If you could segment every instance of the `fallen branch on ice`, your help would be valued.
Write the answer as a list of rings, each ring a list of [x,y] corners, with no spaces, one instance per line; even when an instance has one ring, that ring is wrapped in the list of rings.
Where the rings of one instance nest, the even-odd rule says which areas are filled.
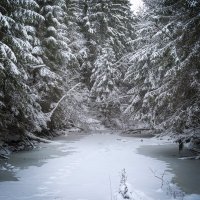
[[[183,157],[178,159],[183,160],[194,160],[192,159],[196,160],[199,160],[200,159],[200,155],[197,155],[197,156]]]
[[[191,148],[190,150],[196,153],[199,153],[200,155],[200,149],[195,148]]]
[[[25,134],[26,137],[32,140],[34,140],[40,142],[46,143],[50,143],[52,141],[42,138],[38,137],[31,133],[26,131]]]
[[[129,129],[123,132],[136,132],[147,131],[154,130],[156,129],[143,128],[139,129]]]
[[[0,154],[0,158],[4,159],[8,159],[9,157],[8,158],[9,153],[6,149],[6,148],[3,147],[1,143],[0,148],[1,149],[5,152],[5,154],[1,152]]]
[[[2,154],[0,154],[0,158],[4,159],[8,159],[10,158],[6,155]]]

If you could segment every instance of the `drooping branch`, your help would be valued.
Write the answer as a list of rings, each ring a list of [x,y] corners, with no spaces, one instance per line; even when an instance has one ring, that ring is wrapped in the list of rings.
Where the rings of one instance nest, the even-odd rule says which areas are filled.
[[[49,121],[50,121],[51,118],[54,113],[57,109],[61,102],[66,98],[68,94],[81,84],[82,83],[79,83],[77,84],[67,91],[67,93],[57,102],[55,107],[48,113],[46,113],[46,115]]]
[[[40,65],[38,65],[30,66],[31,69],[39,69],[43,67],[46,67],[46,65],[42,64]]]

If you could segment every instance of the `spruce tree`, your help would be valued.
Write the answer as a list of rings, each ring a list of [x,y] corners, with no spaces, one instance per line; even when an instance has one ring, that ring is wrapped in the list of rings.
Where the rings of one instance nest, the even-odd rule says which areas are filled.
[[[92,99],[96,100],[98,103],[101,98],[102,103],[107,105],[108,97],[104,98],[100,95],[107,92],[105,91],[99,92],[99,86],[102,86],[101,90],[107,90],[108,93],[108,87],[101,84],[101,77],[114,77],[117,73],[118,75],[113,82],[112,81],[114,90],[119,86],[120,78],[123,74],[123,70],[122,70],[120,65],[114,64],[125,55],[124,54],[131,51],[131,47],[130,42],[132,37],[134,37],[132,34],[134,30],[132,24],[131,26],[132,15],[130,7],[130,3],[127,1],[120,1],[95,0],[91,1],[83,1],[81,5],[83,10],[82,24],[82,30],[87,40],[86,46],[87,46],[86,52],[86,56],[85,61],[82,66],[85,72],[86,70],[85,77],[92,77],[86,81],[91,89],[91,93]],[[105,81],[104,85],[107,85],[108,81]],[[110,70],[111,67],[114,70]],[[98,94],[97,96],[93,94]],[[108,75],[104,76],[106,74]]]
[[[51,110],[56,106],[60,99],[65,96],[68,91],[80,80],[80,67],[82,60],[82,54],[81,49],[83,49],[84,40],[82,35],[80,33],[78,23],[78,14],[76,9],[79,5],[77,1],[70,0],[64,1],[65,0],[49,1],[41,1],[37,0],[40,5],[41,9],[40,13],[45,19],[43,26],[39,27],[38,31],[40,36],[40,40],[42,40],[42,48],[44,52],[42,58],[45,65],[39,71],[46,79],[40,79],[41,83],[40,85],[41,97],[41,103],[44,113],[51,113]],[[74,110],[74,114],[76,109],[71,109],[75,106],[69,98],[67,95],[60,104],[51,118],[49,125],[50,129],[59,128],[67,126],[71,115],[69,110]]]
[[[1,11],[0,9],[0,17],[1,25],[0,29],[1,35],[0,41],[1,77],[1,92],[1,123],[0,128],[8,133],[12,132],[22,136],[27,131],[40,131],[42,127],[46,127],[46,123],[42,115],[41,107],[38,103],[38,98],[35,92],[29,85],[29,67],[32,65],[40,64],[40,61],[32,54],[33,47],[29,40],[31,36],[28,31],[44,19],[36,11],[39,6],[34,0],[28,1],[23,0],[21,1],[11,1],[13,0],[5,1],[4,0],[0,2]]]
[[[99,56],[94,64],[95,68],[93,69],[93,73],[91,77],[91,81],[94,81],[93,86],[91,90],[91,97],[95,99],[101,112],[103,113],[106,118],[108,118],[115,114],[119,111],[119,91],[117,87],[117,82],[119,81],[120,77],[121,74],[119,70],[115,69],[112,64],[115,59],[115,57],[114,53],[112,49],[108,47],[104,47],[101,51]]]
[[[137,39],[131,42],[136,48],[131,59],[132,65],[127,71],[125,81],[133,86],[129,93],[133,95],[130,104],[126,111],[130,113],[133,118],[148,121],[152,126],[163,129],[171,130],[179,133],[187,130],[196,129],[199,125],[199,120],[197,116],[199,115],[199,86],[198,64],[199,50],[199,41],[198,32],[200,27],[198,17],[199,7],[198,3],[194,4],[193,1],[166,1],[146,0],[145,2],[148,9],[141,17],[140,21],[137,26],[139,26]]]

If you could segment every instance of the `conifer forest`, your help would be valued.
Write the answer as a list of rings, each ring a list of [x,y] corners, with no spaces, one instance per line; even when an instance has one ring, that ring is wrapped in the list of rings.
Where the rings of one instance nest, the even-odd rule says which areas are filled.
[[[120,131],[126,135],[143,134],[151,134],[157,137],[167,137],[176,142],[180,152],[184,146],[189,144],[194,153],[191,158],[200,159],[200,0],[143,0],[143,6],[136,11],[132,9],[132,5],[137,0],[0,0],[0,159],[8,159],[7,151],[33,150],[38,142],[46,143],[65,132],[73,129],[80,133],[97,130],[97,125],[113,132]],[[121,179],[120,199],[138,200],[127,193],[126,184],[126,172],[124,168]]]

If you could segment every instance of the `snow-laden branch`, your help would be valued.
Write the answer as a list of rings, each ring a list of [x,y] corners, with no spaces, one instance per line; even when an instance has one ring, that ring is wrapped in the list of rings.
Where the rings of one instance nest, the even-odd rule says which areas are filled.
[[[128,65],[131,63],[129,62],[123,62],[124,58],[125,59],[131,58],[129,57],[133,55],[130,53],[120,58],[117,62],[113,63],[113,65],[123,64]]]
[[[30,66],[30,68],[34,69],[43,68],[41,67],[46,67],[46,65],[42,64],[40,65],[39,65]]]
[[[67,93],[57,102],[55,107],[48,113],[46,113],[46,115],[49,121],[50,121],[51,118],[53,114],[56,110],[61,102],[65,99],[68,94],[81,84],[82,83],[79,83],[77,84],[67,91]]]

